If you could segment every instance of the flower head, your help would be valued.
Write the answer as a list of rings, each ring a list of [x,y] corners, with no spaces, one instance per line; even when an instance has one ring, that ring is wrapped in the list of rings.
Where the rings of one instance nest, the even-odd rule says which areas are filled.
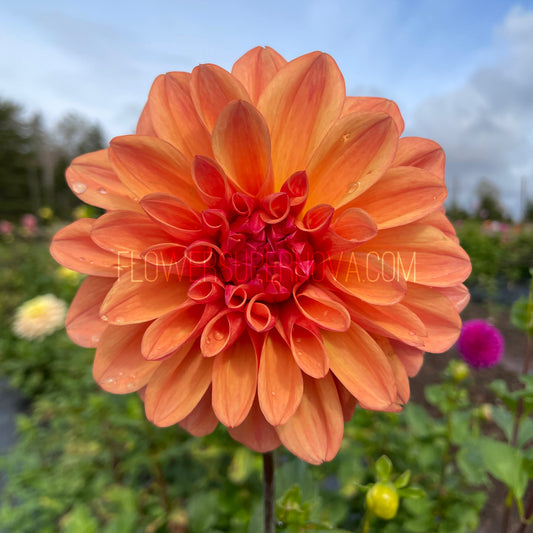
[[[466,321],[463,326],[457,345],[458,350],[465,361],[471,366],[475,368],[482,368],[494,366],[499,362],[503,355],[504,349],[504,338],[498,329],[490,323],[480,319]]]
[[[62,328],[64,323],[67,310],[67,303],[51,294],[46,294],[34,298],[23,303],[16,311],[13,326],[13,330],[16,336],[29,340],[41,339]]]
[[[0,223],[0,234],[6,236],[11,236],[13,231],[13,227],[12,223],[6,220],[1,220]]]
[[[220,421],[235,439],[260,452],[282,445],[311,464],[334,458],[340,446],[345,422],[357,404],[366,409],[396,411],[409,399],[408,377],[417,373],[425,351],[443,352],[456,341],[461,325],[458,313],[469,299],[462,282],[470,273],[470,263],[444,213],[444,152],[435,142],[419,138],[400,138],[404,123],[396,104],[382,98],[346,97],[343,77],[332,57],[316,51],[288,62],[272,49],[257,47],[242,56],[229,72],[213,64],[199,65],[192,73],[172,72],[155,79],[135,134],[114,138],[107,149],[77,157],[67,171],[67,181],[79,199],[108,211],[100,219],[81,219],[58,232],[51,246],[52,255],[64,266],[89,275],[79,289],[66,320],[67,331],[76,343],[97,348],[92,373],[103,389],[116,393],[141,392],[148,418],[161,427],[177,423],[195,435],[209,434]]]

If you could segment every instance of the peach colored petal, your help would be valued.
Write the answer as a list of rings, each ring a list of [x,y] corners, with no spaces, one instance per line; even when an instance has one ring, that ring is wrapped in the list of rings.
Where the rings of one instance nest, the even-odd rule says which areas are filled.
[[[352,417],[354,412],[357,405],[357,401],[356,399],[337,378],[334,378],[338,393],[341,406],[343,413],[344,422],[348,422]]]
[[[218,420],[213,411],[211,404],[212,402],[211,388],[210,386],[195,408],[184,419],[179,422],[179,425],[194,436],[199,437],[212,433],[218,424]]]
[[[232,72],[233,76],[240,81],[247,91],[251,98],[252,103],[257,104],[258,100],[265,88],[275,75],[287,62],[278,52],[269,47],[258,47],[252,49],[245,54],[233,65]]]
[[[353,322],[350,329],[342,334],[324,331],[322,335],[329,358],[331,371],[364,408],[374,410],[383,410],[396,400],[397,390],[394,376],[389,362],[383,351],[367,332]]]
[[[443,149],[434,141],[427,139],[415,137],[405,137],[399,140],[397,153],[391,166],[412,166],[424,169],[435,174],[444,180],[445,164],[445,155]]]
[[[409,283],[406,296],[402,303],[419,317],[425,325],[428,334],[424,341],[424,347],[426,351],[434,353],[441,353],[449,349],[458,339],[461,329],[461,320],[452,302],[437,291],[431,288]]]
[[[375,238],[361,245],[359,249],[362,252],[375,254],[393,267],[408,281],[424,285],[439,287],[451,286],[463,282],[469,275],[471,271],[471,266],[469,257],[459,245],[447,237],[439,230],[429,225],[413,223],[408,225],[380,231]]]
[[[353,112],[368,111],[385,113],[393,118],[398,131],[398,135],[402,135],[404,128],[404,120],[396,103],[391,100],[379,97],[356,97],[348,96],[345,100],[341,116],[344,116]]]
[[[444,208],[443,207],[425,216],[416,222],[422,224],[427,224],[436,228],[441,231],[449,238],[455,242],[459,244],[459,240],[457,236],[456,231],[453,225],[447,217],[446,217]]]
[[[213,361],[202,356],[197,344],[191,348],[190,344],[186,344],[175,354],[161,364],[146,387],[145,403],[146,417],[156,425],[162,427],[167,427],[183,420],[197,407],[211,383]]]
[[[410,393],[410,388],[408,376],[406,370],[399,357],[395,353],[388,339],[381,337],[375,337],[376,341],[387,357],[395,378],[397,393],[396,403],[399,405],[404,405],[409,401]]]
[[[153,126],[151,118],[149,101],[147,101],[141,112],[136,128],[136,134],[139,135],[157,136]]]
[[[220,113],[213,130],[212,143],[214,155],[228,177],[238,190],[243,191],[252,196],[256,196],[261,190],[263,195],[272,192],[272,170],[270,158],[270,138],[267,126],[264,119],[255,108],[247,102],[240,100],[229,103]]]
[[[108,157],[108,148],[76,157],[66,171],[66,181],[71,189],[83,202],[104,209],[116,209],[139,210],[138,204],[134,201],[130,192],[122,183],[114,171]]]
[[[174,146],[191,162],[196,155],[212,156],[210,135],[197,112],[190,93],[191,74],[184,72],[170,72],[165,75],[158,76],[153,84],[149,95],[150,117],[153,130],[158,137]]]
[[[192,207],[200,210],[205,207],[195,188],[192,180],[190,163],[179,150],[162,140],[154,137],[130,135],[116,137],[110,142],[109,155],[114,170],[122,182],[131,192],[137,200],[148,194],[157,192],[170,194],[176,196]]]
[[[138,325],[108,326],[102,335],[97,347],[93,367],[93,376],[95,380],[104,390],[117,394],[123,394],[136,391],[145,386],[159,366],[158,362],[147,362],[142,356],[140,349],[140,343],[147,324]]]
[[[145,214],[137,212],[118,210],[106,213],[96,220],[92,227],[90,235],[92,240],[101,248],[115,254],[124,254],[136,259],[140,258],[143,251],[149,246],[168,241],[171,237],[161,227]]]
[[[257,398],[255,398],[251,408],[245,420],[238,426],[234,428],[228,428],[228,431],[233,438],[256,452],[263,453],[274,450],[281,445],[277,432],[266,420],[259,406]]]
[[[428,171],[414,167],[395,167],[388,170],[377,183],[352,201],[350,205],[356,207],[364,208],[375,221],[379,229],[383,229],[403,225],[420,219],[436,210],[444,201],[447,195],[446,188],[442,179]]]
[[[333,459],[339,450],[344,430],[343,414],[333,376],[329,374],[322,379],[315,380],[304,376],[304,390],[301,402],[296,412],[287,423],[276,428],[280,439],[283,444],[291,453],[312,464],[318,464]]]
[[[391,163],[395,153],[398,140],[397,129],[391,117],[383,113],[358,112],[343,117],[332,127],[314,153],[306,169],[310,184],[310,190],[307,207],[322,203],[326,203],[338,208],[348,204],[379,180]]]
[[[249,101],[249,96],[245,88],[237,79],[224,69],[214,64],[204,64],[193,68],[191,80],[191,96],[199,116],[203,121],[209,132],[212,132],[219,115],[223,108],[230,102],[234,100],[244,100]]]
[[[303,391],[303,381],[302,374],[292,355],[291,349],[284,341],[276,330],[271,330],[264,343],[259,365],[258,385],[257,390],[260,407],[267,421],[274,426],[282,425],[294,414],[300,403]]]
[[[218,419],[227,427],[237,427],[244,421],[248,414],[255,398],[257,385],[257,357],[253,345],[247,335],[242,335],[231,347],[214,357],[213,374],[213,409]],[[213,358],[204,358],[209,361]]]
[[[115,283],[104,300],[100,309],[100,313],[110,324],[130,324],[143,322],[155,319],[177,308],[186,301],[189,284],[185,282],[180,282],[175,275],[165,276],[163,272],[157,270],[146,263],[136,265],[129,271],[124,272]]]
[[[338,218],[331,224],[331,231],[327,233],[322,238],[320,242],[320,250],[327,250],[329,254],[333,254],[347,250],[353,250],[356,246],[373,238],[377,233],[377,226],[374,220],[367,212],[362,209],[356,208],[348,208],[342,212]]]
[[[72,270],[86,274],[105,277],[117,277],[119,261],[117,254],[111,253],[100,248],[90,237],[90,233],[95,222],[94,219],[87,218],[78,220],[58,231],[55,235],[50,246],[50,253],[55,260],[62,265]]]
[[[470,294],[468,288],[463,284],[461,284],[456,286],[435,288],[435,289],[451,301],[455,308],[458,313],[462,312],[470,301]]]
[[[211,357],[219,354],[230,347],[241,335],[245,328],[245,322],[242,313],[233,311],[229,309],[220,312],[207,323],[203,330],[200,343],[202,352],[205,357]]]
[[[258,102],[258,108],[265,118],[270,130],[272,142],[272,156],[275,185],[275,190],[279,190],[281,184],[295,172],[305,169],[311,155],[319,144],[332,123],[338,118],[344,102],[345,94],[344,80],[334,60],[326,54],[315,52],[297,58],[281,68],[264,90]]]
[[[88,276],[83,282],[77,292],[71,304],[65,320],[65,326],[68,336],[77,344],[84,347],[91,348],[96,347],[100,339],[102,333],[108,324],[101,319],[99,313],[99,308],[107,293],[111,288],[115,280],[111,278],[107,278]]]
[[[226,208],[234,191],[230,184],[228,179],[223,170],[217,162],[207,157],[196,157],[193,162],[193,180],[200,196],[208,208],[222,209]]]
[[[405,368],[408,376],[413,377],[418,373],[423,363],[424,357],[424,351],[408,345],[400,341],[389,339],[389,342],[394,352],[400,360]]]
[[[406,290],[406,281],[394,267],[383,261],[375,254],[367,253],[349,252],[328,260],[328,267],[326,271],[326,278],[335,288],[369,303],[380,305],[390,305],[398,302],[404,297]]]

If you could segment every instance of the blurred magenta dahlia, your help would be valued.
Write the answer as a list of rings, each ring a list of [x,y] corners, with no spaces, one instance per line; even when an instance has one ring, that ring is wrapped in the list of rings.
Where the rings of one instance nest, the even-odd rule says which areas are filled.
[[[282,445],[305,461],[317,464],[335,457],[343,437],[343,428],[357,404],[368,410],[398,411],[409,398],[409,378],[420,369],[424,351],[443,352],[455,343],[461,328],[459,313],[470,297],[463,284],[471,265],[444,213],[444,152],[434,141],[418,138],[402,138],[403,120],[395,103],[382,98],[346,97],[343,77],[332,57],[316,51],[288,62],[272,49],[256,47],[240,58],[229,72],[213,64],[200,65],[191,72],[172,72],[155,79],[135,134],[113,138],[108,149],[77,157],[67,171],[67,180],[74,193],[85,202],[108,211],[97,219],[81,219],[57,232],[50,252],[60,264],[87,275],[72,304],[65,323],[70,337],[81,346],[96,347],[93,375],[103,389],[117,394],[140,391],[148,418],[159,427],[178,424],[197,437],[212,432],[220,421],[235,439],[262,453]]]

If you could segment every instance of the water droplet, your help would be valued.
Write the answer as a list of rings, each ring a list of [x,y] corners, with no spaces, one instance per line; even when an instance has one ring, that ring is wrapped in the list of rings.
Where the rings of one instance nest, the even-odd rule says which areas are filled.
[[[345,133],[342,137],[343,142],[346,142],[350,139],[351,135],[350,133]]]
[[[275,391],[272,391],[271,394],[273,396],[277,395],[276,394]]]
[[[295,342],[299,344],[300,342],[301,344],[302,340],[301,338],[297,338],[296,337]]]
[[[211,340],[208,336],[205,340],[205,344],[207,344],[207,345],[211,343]]]
[[[348,184],[348,186],[347,190],[348,194],[352,194],[356,192],[360,185],[360,182],[352,182]]]
[[[416,332],[412,330],[410,330],[409,333],[409,335],[413,336],[416,335]]]
[[[224,334],[220,331],[216,331],[214,334],[215,341],[216,340],[222,340],[224,338]]]
[[[91,342],[96,344],[97,343],[99,342],[101,335],[99,334],[94,334],[91,338]]]
[[[297,356],[302,356],[303,354],[303,352],[299,350],[296,352]]]
[[[86,258],[81,256],[78,257],[79,261],[84,262],[86,261]]]
[[[74,182],[72,185],[72,190],[77,194],[82,194],[87,190],[87,186],[85,183],[81,182]]]
[[[103,195],[107,194],[107,190],[102,187],[101,187],[97,189],[97,192]]]
[[[106,316],[108,315],[103,314],[105,315],[101,315],[100,319],[101,317],[101,320],[108,322],[107,321],[110,319]]]
[[[122,323],[124,322],[124,318],[121,316],[117,316],[116,318],[115,316],[114,322],[118,324],[118,323]]]

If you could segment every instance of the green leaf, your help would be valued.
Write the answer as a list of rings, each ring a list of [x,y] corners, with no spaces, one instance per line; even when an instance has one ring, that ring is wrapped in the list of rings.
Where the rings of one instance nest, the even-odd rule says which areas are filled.
[[[383,455],[376,461],[375,468],[378,480],[385,482],[389,480],[392,470],[392,463],[390,459],[385,455]]]
[[[191,496],[187,504],[187,510],[189,517],[189,521],[191,530],[199,533],[202,532],[208,532],[212,530],[217,521],[218,515],[218,496],[216,492],[212,491],[213,492],[197,492]]]
[[[433,418],[429,416],[426,410],[421,406],[410,402],[404,409],[403,414],[407,422],[414,437],[424,438],[429,436],[432,434],[436,424]]]
[[[533,307],[527,297],[521,297],[513,303],[512,308],[511,306],[510,320],[513,325],[519,329],[525,332],[529,335],[533,335]]]
[[[408,471],[403,472],[394,482],[395,487],[399,489],[402,488],[406,487],[409,483],[411,475],[411,470],[406,470]]]
[[[401,498],[414,499],[420,499],[425,498],[426,494],[424,490],[419,488],[413,487],[406,487],[398,490],[398,493]]]
[[[456,459],[457,465],[469,485],[485,485],[488,481],[487,472],[479,444],[478,439],[472,439],[467,441],[461,446],[456,455]]]
[[[471,413],[468,411],[452,411],[449,416],[451,431],[449,437],[452,443],[456,445],[459,445],[466,441],[470,436],[470,423]]]
[[[528,477],[524,469],[524,456],[520,450],[516,449],[505,443],[488,438],[480,440],[480,445],[481,451],[486,468],[492,476],[506,484],[514,493],[519,500],[523,497],[528,481]]]
[[[533,439],[533,421],[531,418],[527,418],[522,420],[520,424],[518,433],[517,444],[520,447],[524,446],[527,442]]]
[[[508,441],[510,441],[512,436],[513,427],[514,421],[513,415],[509,411],[503,407],[499,406],[492,406],[492,419],[503,432]]]

